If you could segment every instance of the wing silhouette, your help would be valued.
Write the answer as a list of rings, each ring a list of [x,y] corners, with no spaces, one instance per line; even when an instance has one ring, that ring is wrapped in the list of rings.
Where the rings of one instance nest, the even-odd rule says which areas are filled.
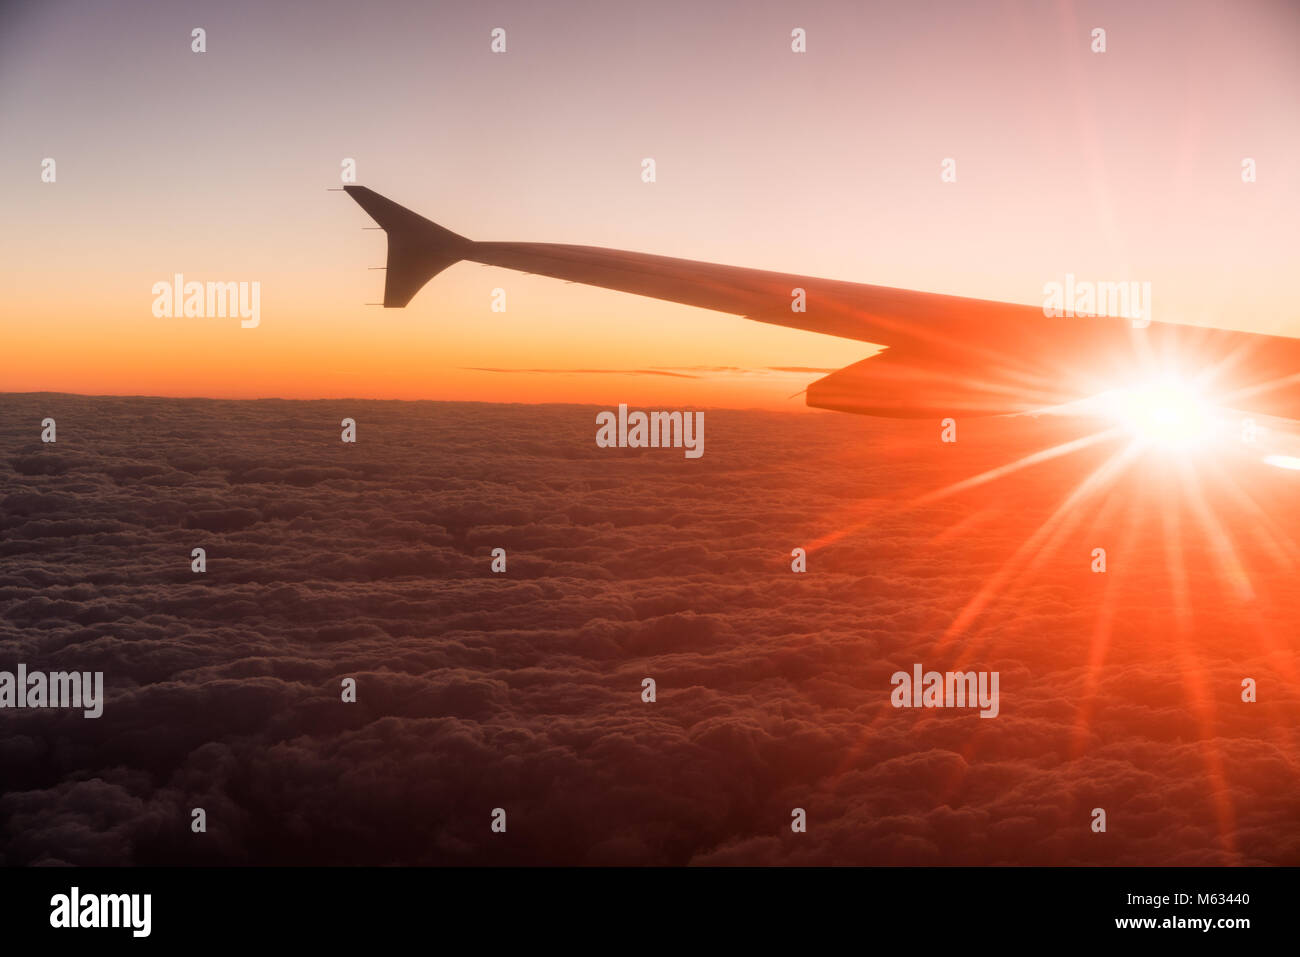
[[[1194,383],[1217,404],[1244,411],[1300,419],[1300,339],[1158,322],[1139,327],[1130,319],[1106,316],[1048,318],[1041,306],[997,302],[722,265],[598,247],[522,242],[474,242],[439,226],[363,186],[343,187],[387,233],[389,246],[384,306],[403,308],[429,279],[451,264],[465,260],[704,308],[773,324],[881,345],[885,350],[812,383],[807,390],[808,406],[879,416],[990,415],[1032,411],[1085,398],[1114,387],[1171,374]]]

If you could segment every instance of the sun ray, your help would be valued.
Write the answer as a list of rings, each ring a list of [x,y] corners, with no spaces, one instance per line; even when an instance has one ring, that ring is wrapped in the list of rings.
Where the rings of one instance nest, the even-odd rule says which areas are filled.
[[[998,595],[1007,581],[1041,550],[1045,540],[1050,540],[1060,525],[1082,520],[1076,511],[1076,505],[1111,481],[1131,464],[1140,450],[1136,443],[1129,443],[1123,450],[1107,459],[1078,484],[1058,507],[1017,550],[990,581],[986,583],[958,614],[938,642],[937,647],[940,651],[965,630]]]

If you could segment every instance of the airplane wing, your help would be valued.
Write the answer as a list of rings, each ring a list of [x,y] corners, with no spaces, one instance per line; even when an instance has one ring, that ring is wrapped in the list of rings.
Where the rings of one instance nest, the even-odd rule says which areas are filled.
[[[1004,303],[824,279],[595,247],[543,243],[475,242],[443,228],[363,186],[343,188],[388,233],[388,256],[384,306],[403,308],[436,273],[460,260],[469,261],[652,297],[793,328],[881,345],[885,350],[816,381],[807,390],[807,405],[854,413],[894,417],[1001,414],[1033,411],[1082,399],[1118,386],[1171,374],[1193,382],[1217,404],[1246,412],[1300,419],[1300,339],[1156,322],[1138,328],[1130,319],[1115,317],[1048,318],[1040,306]]]

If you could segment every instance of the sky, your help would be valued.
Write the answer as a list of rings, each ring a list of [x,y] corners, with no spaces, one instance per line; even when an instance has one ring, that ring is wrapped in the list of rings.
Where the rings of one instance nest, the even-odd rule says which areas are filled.
[[[8,3],[0,14],[0,330],[0,390],[184,396],[642,402],[801,409],[796,393],[820,374],[866,357],[872,346],[464,262],[439,275],[403,310],[380,309],[384,237],[338,187],[343,159],[356,160],[357,181],[472,239],[579,243],[1013,302],[1040,303],[1044,283],[1075,276],[1152,282],[1155,319],[1300,336],[1296,291],[1300,137],[1300,8],[1288,3],[1075,3],[747,4],[742,18],[731,5],[554,3],[236,3]],[[192,280],[260,282],[260,325],[250,330],[229,319],[154,317],[152,286],[178,273]],[[807,30],[807,53],[790,51],[793,28]],[[1090,51],[1092,28],[1106,29],[1107,52]],[[493,28],[506,29],[507,52],[490,52]],[[206,53],[191,52],[192,28],[206,30]],[[490,311],[494,288],[507,290],[507,312]],[[940,162],[956,159],[956,182],[941,182]],[[1257,182],[1241,182],[1244,157],[1256,160]],[[643,158],[656,159],[656,182],[641,181]],[[41,182],[44,158],[56,160],[56,182]]]

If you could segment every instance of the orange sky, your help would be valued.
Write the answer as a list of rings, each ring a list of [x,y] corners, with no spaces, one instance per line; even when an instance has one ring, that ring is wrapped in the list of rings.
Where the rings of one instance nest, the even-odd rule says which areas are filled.
[[[866,356],[872,347],[477,265],[458,264],[433,280],[404,311],[363,306],[381,296],[384,237],[343,193],[332,193],[343,157],[357,159],[358,181],[471,238],[590,244],[1007,301],[1040,302],[1043,284],[1071,272],[1081,277],[1151,281],[1156,318],[1300,336],[1296,304],[1300,63],[1300,12],[1290,4],[919,4],[875,13],[840,4],[758,4],[743,23],[695,4],[656,4],[654,9],[487,3],[456,11],[402,4],[365,23],[351,3],[276,6],[242,2],[154,7],[139,17],[92,3],[37,5],[0,20],[0,294],[4,343],[0,390],[164,395],[417,398],[802,407],[790,397],[820,373],[771,371],[778,367],[838,368]],[[253,330],[231,319],[154,318],[151,286],[179,271],[188,279],[261,282],[261,324]],[[491,27],[508,29],[508,53],[489,53]],[[808,29],[808,53],[789,52],[791,27]],[[1108,52],[1089,52],[1091,27],[1108,29]],[[208,30],[208,53],[190,52],[190,29]],[[658,182],[640,182],[641,158],[656,158]],[[1244,156],[1257,160],[1259,183],[1240,182]],[[955,157],[959,181],[941,183],[939,162]],[[615,370],[610,373],[486,372],[482,369]],[[40,182],[42,158],[56,158],[57,183]],[[489,311],[493,288],[507,289],[507,313]],[[694,377],[618,374],[618,370],[672,370]]]

